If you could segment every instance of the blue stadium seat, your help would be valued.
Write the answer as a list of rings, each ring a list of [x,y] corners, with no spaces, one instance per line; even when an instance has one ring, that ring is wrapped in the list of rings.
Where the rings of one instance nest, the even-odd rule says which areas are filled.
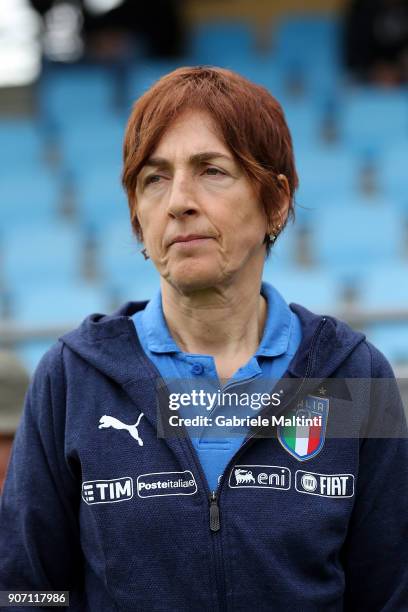
[[[287,268],[282,269],[274,265],[274,261],[271,260],[266,263],[264,270],[263,279],[277,288],[277,289],[288,302],[294,302],[302,305],[316,312],[323,314],[332,314],[337,311],[340,297],[338,283],[332,274],[313,269]]]
[[[45,149],[43,135],[39,126],[34,121],[19,119],[2,119],[0,122],[0,166],[3,174],[7,174],[9,172],[16,173],[28,167],[32,167],[37,168],[43,161]]]
[[[238,69],[239,63],[243,58],[256,57],[255,48],[255,35],[254,28],[249,24],[247,20],[237,20],[221,21],[210,22],[198,24],[193,30],[191,34],[191,43],[189,55],[192,63],[197,64],[228,65],[232,68]]]
[[[270,60],[273,64],[275,68],[280,74],[280,79],[284,87],[289,99],[294,97],[309,103],[309,102],[318,107],[323,99],[330,95],[340,96],[341,89],[344,81],[344,76],[340,68],[334,65],[330,65],[325,56],[315,60],[311,59],[307,60],[304,58],[300,60],[295,58],[281,57],[277,55],[270,55]]]
[[[285,81],[282,76],[279,66],[268,56],[260,55],[254,59],[254,56],[239,58],[239,66],[232,65],[227,62],[225,64],[226,68],[236,69],[241,75],[253,82],[266,88],[279,102],[283,103],[287,96],[285,85]]]
[[[106,227],[105,231],[100,234],[101,262],[102,266],[106,273],[107,278],[113,278],[117,271],[118,266],[122,265],[127,274],[133,267],[136,267],[138,262],[144,260],[140,253],[141,246],[132,232],[130,221],[126,221],[113,223]]]
[[[18,325],[39,326],[61,325],[70,328],[79,324],[87,315],[97,312],[107,312],[109,307],[106,291],[99,287],[90,286],[80,282],[75,282],[62,284],[56,282],[55,284],[39,285],[16,296],[14,320]]]
[[[362,307],[369,309],[396,309],[407,308],[408,302],[408,260],[397,263],[398,262],[394,262],[390,265],[377,265],[370,270],[365,277],[362,286],[362,291],[361,295]],[[391,236],[388,240],[392,240]]]
[[[140,251],[142,247],[132,234],[130,223],[127,221],[122,223],[118,223],[106,228],[100,243],[101,265],[108,286],[119,294],[120,299],[148,299],[159,285],[159,276],[150,260],[145,260]]]
[[[408,162],[408,134],[405,142],[399,146],[395,145],[384,151],[381,157],[380,181],[384,192],[394,198],[398,206],[408,214],[408,176],[407,172]]]
[[[312,146],[319,141],[322,119],[321,111],[317,105],[310,102],[306,102],[301,98],[295,101],[282,100],[282,104],[284,112],[294,143],[295,151],[299,148],[303,148]]]
[[[339,22],[335,18],[323,16],[312,16],[308,14],[286,17],[273,26],[271,35],[272,43],[271,59],[280,66],[283,77],[292,79],[297,78],[303,80],[307,95],[316,93],[320,96],[333,90],[341,83],[342,77],[339,48],[340,32]]]
[[[382,263],[386,263],[392,265],[403,256],[404,248],[404,234],[399,213],[388,206],[352,205],[350,201],[343,205],[341,199],[337,208],[332,201],[332,207],[320,211],[313,226],[314,236],[313,242],[317,260],[320,264],[329,266],[336,272],[358,271],[365,272],[369,269]]]
[[[105,168],[111,163],[116,172],[120,172],[122,161],[122,151],[125,128],[125,122],[112,114],[104,116],[97,115],[91,119],[82,118],[61,131],[60,139],[62,147],[63,162],[66,168],[76,176],[92,172],[101,167]]]
[[[81,249],[80,237],[75,229],[57,223],[43,224],[36,227],[31,226],[18,228],[19,227],[11,227],[3,237],[4,259],[3,264],[5,277],[7,284],[11,289],[24,291],[28,287],[36,287],[50,283],[72,281],[78,277],[80,270],[80,264],[79,260]]]
[[[4,227],[22,226],[26,225],[39,226],[58,218],[58,210],[61,187],[59,177],[53,174],[40,165],[31,165],[22,163],[16,165],[11,172],[0,181],[1,218]]]
[[[366,333],[367,339],[379,349],[394,366],[399,365],[408,365],[408,323],[398,323],[378,324],[369,329]]]
[[[370,147],[380,152],[387,146],[393,146],[400,142],[408,142],[408,94],[403,90],[387,90],[365,87],[361,87],[350,93],[342,108],[341,121],[345,144],[355,150],[360,151]]]
[[[53,72],[44,76],[40,82],[39,99],[42,116],[55,122],[59,125],[73,124],[80,116],[92,118],[96,115],[106,115],[113,110],[114,84],[113,73],[105,68],[69,66],[62,70]]]
[[[126,276],[123,273],[114,278],[108,288],[117,298],[120,303],[124,303],[128,301],[141,301],[150,300],[160,288],[160,277],[154,269],[151,263],[147,263],[146,268],[139,267]]]
[[[358,164],[356,158],[343,146],[324,147],[311,144],[308,148],[305,142],[301,148],[295,149],[297,169],[299,180],[299,188],[297,193],[296,200],[300,205],[309,208],[310,213],[299,209],[299,217],[313,219],[315,215],[328,208],[336,208],[340,204],[342,208],[355,194],[358,183]]]
[[[315,59],[323,55],[337,57],[340,43],[340,24],[338,19],[334,17],[322,15],[322,16],[306,13],[286,17],[274,24],[272,34],[275,52],[279,54],[287,55],[301,60],[305,58],[309,59],[311,58]]]
[[[125,193],[121,186],[120,177],[121,166],[109,163],[105,164],[100,163],[98,167],[92,167],[79,178],[76,183],[78,203],[78,214],[81,225],[86,228],[90,226],[97,230],[100,228],[103,233],[108,225],[117,221],[129,219],[128,205]]]

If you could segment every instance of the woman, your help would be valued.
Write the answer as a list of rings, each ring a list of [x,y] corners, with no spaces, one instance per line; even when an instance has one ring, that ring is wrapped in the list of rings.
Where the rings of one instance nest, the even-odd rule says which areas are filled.
[[[305,612],[344,610],[407,610],[407,436],[358,439],[359,431],[370,431],[372,412],[381,433],[382,414],[391,415],[405,433],[401,402],[394,384],[379,388],[376,405],[362,392],[354,403],[344,379],[394,378],[388,362],[364,337],[333,317],[316,315],[296,304],[287,305],[275,288],[261,281],[265,258],[292,212],[297,179],[291,139],[280,105],[266,90],[227,70],[199,67],[178,69],[158,81],[134,106],[125,136],[123,183],[128,195],[133,229],[161,275],[161,292],[148,303],[128,303],[112,316],[92,315],[76,330],[64,336],[43,358],[27,396],[23,420],[17,433],[1,505],[0,582],[1,589],[69,589],[71,609],[99,611],[292,610]],[[329,436],[330,426],[341,419],[348,435]],[[193,415],[203,418],[198,425],[181,421]],[[231,416],[243,417],[235,432]],[[307,425],[289,419],[308,415]],[[229,429],[221,423],[230,416]]]

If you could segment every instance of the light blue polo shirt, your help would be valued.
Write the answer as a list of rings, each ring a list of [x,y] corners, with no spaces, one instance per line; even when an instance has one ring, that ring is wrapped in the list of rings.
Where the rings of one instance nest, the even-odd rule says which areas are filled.
[[[276,289],[268,283],[262,282],[261,293],[267,301],[267,314],[263,336],[256,353],[245,365],[239,368],[225,385],[221,384],[216,369],[214,358],[210,355],[185,353],[180,349],[171,335],[166,323],[162,308],[161,292],[159,291],[143,310],[135,313],[132,318],[143,350],[156,367],[165,382],[180,379],[189,381],[197,380],[197,388],[207,388],[211,381],[213,390],[220,389],[223,393],[232,388],[236,391],[237,387],[245,385],[245,392],[252,386],[252,390],[272,392],[268,380],[277,380],[283,375],[296,352],[301,340],[301,327],[299,319]],[[231,458],[242,444],[247,432],[215,438],[210,428],[203,427],[199,435],[191,436],[192,443],[197,453],[211,490],[216,490],[219,478]],[[221,414],[229,416],[236,413],[240,416],[257,416],[252,407],[238,406],[234,409],[229,406],[214,405],[211,411],[206,414],[212,417]],[[192,416],[191,408],[179,407],[180,416]]]

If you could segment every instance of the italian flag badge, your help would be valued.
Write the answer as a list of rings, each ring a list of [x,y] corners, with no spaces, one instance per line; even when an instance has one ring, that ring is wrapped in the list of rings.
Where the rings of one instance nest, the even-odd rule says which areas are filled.
[[[301,461],[307,460],[316,456],[322,449],[324,445],[326,428],[329,409],[329,399],[310,395],[308,395],[285,414],[284,423],[279,425],[277,429],[277,437],[282,445],[292,456]]]

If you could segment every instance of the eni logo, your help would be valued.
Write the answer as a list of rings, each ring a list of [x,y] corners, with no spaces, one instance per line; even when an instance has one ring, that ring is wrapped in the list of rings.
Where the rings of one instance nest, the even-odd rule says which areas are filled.
[[[137,428],[141,419],[144,415],[144,413],[141,413],[138,418],[137,422],[134,424],[126,424],[122,422],[116,418],[108,415],[103,415],[100,419],[98,429],[108,428],[111,427],[120,430],[124,429],[128,431],[131,436],[137,441],[140,446],[143,446],[143,441],[139,435]]]
[[[259,465],[237,465],[230,471],[229,482],[229,488],[263,488],[283,490],[289,490],[291,486],[291,473],[289,469],[283,466]]]

